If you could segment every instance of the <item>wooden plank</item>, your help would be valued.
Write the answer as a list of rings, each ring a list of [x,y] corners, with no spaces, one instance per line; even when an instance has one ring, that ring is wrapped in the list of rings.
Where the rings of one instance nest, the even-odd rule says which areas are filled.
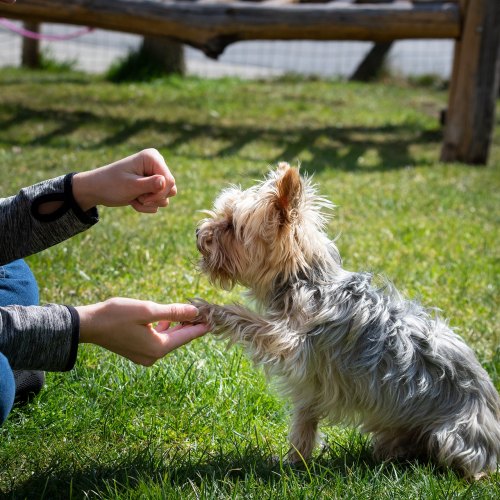
[[[464,20],[463,35],[456,47],[443,145],[441,155],[441,161],[460,161],[472,164],[486,164],[494,126],[494,116],[498,84],[500,59],[499,55],[500,37],[500,2],[496,0],[471,0],[464,4]]]
[[[216,4],[184,2],[162,3],[149,1],[125,0],[77,0],[70,2],[63,0],[24,0],[14,5],[0,4],[0,16],[31,21],[86,25],[100,28],[144,35],[165,36],[201,49],[209,56],[216,57],[231,43],[241,40],[352,40],[391,41],[400,39],[457,38],[460,34],[460,18],[457,4],[445,2],[416,4],[399,2],[386,4],[366,5],[355,5],[344,3],[277,5],[248,2],[235,2],[228,4]]]

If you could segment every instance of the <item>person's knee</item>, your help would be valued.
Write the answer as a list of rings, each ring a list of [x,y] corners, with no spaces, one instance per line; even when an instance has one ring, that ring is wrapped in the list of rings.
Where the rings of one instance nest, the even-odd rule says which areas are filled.
[[[13,373],[7,358],[0,352],[0,426],[4,423],[8,416],[13,406],[15,394],[15,381]]]
[[[17,305],[29,306],[30,305],[38,305],[39,301],[39,292],[37,282],[31,270],[24,260],[20,259],[0,267],[0,306]]]

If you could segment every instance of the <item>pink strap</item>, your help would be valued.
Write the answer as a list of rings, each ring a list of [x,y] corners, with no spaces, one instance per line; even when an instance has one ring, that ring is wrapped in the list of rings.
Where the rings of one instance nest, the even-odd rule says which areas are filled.
[[[24,37],[33,39],[37,40],[56,41],[61,41],[73,39],[92,32],[95,28],[88,27],[81,29],[69,34],[65,35],[46,35],[30,31],[25,29],[18,26],[14,23],[4,18],[0,18],[0,25],[7,29],[16,33]]]

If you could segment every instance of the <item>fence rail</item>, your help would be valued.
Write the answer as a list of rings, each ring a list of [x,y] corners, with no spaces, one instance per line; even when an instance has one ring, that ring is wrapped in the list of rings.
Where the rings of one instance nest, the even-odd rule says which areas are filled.
[[[211,57],[217,57],[229,44],[244,40],[358,40],[381,41],[404,39],[458,38],[460,34],[460,12],[457,3],[410,3],[364,4],[360,5],[332,2],[326,3],[288,4],[261,2],[236,2],[222,3],[184,2],[162,3],[150,1],[124,0],[91,0],[76,2],[66,2],[62,0],[26,0],[12,7],[3,5],[0,9],[0,14],[22,20],[85,25],[111,30],[150,36],[165,36],[200,49]]]
[[[212,58],[220,55],[229,44],[243,40],[366,40],[381,42],[405,39],[425,39],[446,38],[456,40],[454,66],[443,146],[441,156],[443,161],[463,161],[469,163],[486,163],[494,124],[494,115],[499,76],[500,4],[498,0],[425,1],[347,4],[343,2],[311,3],[290,3],[285,0],[272,0],[260,2],[219,1],[209,0],[168,2],[125,0],[24,0],[14,5],[0,4],[0,16],[32,22],[46,22],[83,25],[149,36],[162,36],[199,48]]]

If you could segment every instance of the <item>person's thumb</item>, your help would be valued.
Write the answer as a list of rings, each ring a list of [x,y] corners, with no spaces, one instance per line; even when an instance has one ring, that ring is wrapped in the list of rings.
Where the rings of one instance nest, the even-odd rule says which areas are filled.
[[[164,176],[160,175],[152,175],[154,176],[142,177],[137,178],[135,182],[136,186],[136,197],[152,193],[157,193],[163,190],[166,182]]]
[[[159,304],[151,301],[150,306],[150,316],[151,314],[150,322],[161,321],[177,322],[190,321],[194,320],[198,314],[198,309],[194,306],[190,304],[183,304],[179,303],[169,304]]]

